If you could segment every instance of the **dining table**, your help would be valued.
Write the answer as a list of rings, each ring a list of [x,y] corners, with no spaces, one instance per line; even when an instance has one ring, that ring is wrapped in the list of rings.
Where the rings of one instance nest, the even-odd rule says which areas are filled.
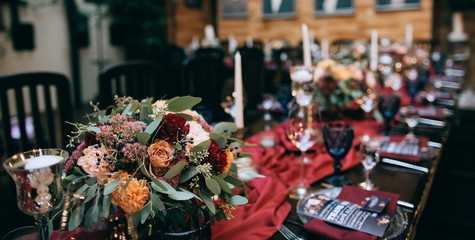
[[[247,182],[247,188],[249,201],[247,205],[238,207],[233,211],[234,219],[218,222],[212,227],[213,239],[377,239],[415,239],[417,227],[425,208],[441,158],[441,154],[457,115],[455,107],[457,92],[452,90],[453,102],[445,106],[443,100],[436,108],[447,110],[450,114],[439,116],[420,116],[420,120],[414,131],[415,135],[425,142],[425,154],[414,162],[382,156],[381,160],[371,172],[371,180],[377,187],[377,191],[396,196],[397,201],[393,201],[397,223],[392,223],[389,228],[394,232],[391,236],[379,237],[347,229],[321,221],[312,225],[305,222],[309,220],[296,212],[301,201],[289,198],[287,188],[299,182],[299,162],[294,160],[302,155],[298,150],[287,138],[285,132],[285,121],[268,130],[255,132],[244,141],[254,145],[245,147],[241,151],[252,153],[251,164],[261,176]],[[343,187],[357,192],[358,184],[365,180],[365,169],[361,163],[360,138],[364,133],[373,136],[381,136],[384,126],[374,119],[349,117],[340,119],[353,125],[355,138],[353,146],[348,154],[342,161],[342,174],[350,180],[349,187]],[[333,162],[322,143],[318,143],[306,152],[311,161],[304,165],[304,182],[309,185],[309,193],[320,193],[336,187],[328,184],[325,178],[333,174]],[[397,115],[391,127],[390,137],[404,138],[408,131],[408,127]],[[282,235],[282,227],[290,230],[297,238]],[[274,139],[271,145],[263,144],[263,138],[270,136]],[[419,99],[418,104],[423,107],[427,107],[427,102]],[[343,235],[338,231],[346,231]],[[404,105],[410,104],[406,100]],[[407,94],[403,98],[408,98]]]

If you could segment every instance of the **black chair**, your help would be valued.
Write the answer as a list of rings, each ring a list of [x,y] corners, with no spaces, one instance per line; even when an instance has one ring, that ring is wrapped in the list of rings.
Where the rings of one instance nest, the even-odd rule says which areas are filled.
[[[35,148],[42,148],[55,147],[64,148],[68,141],[67,136],[71,131],[71,125],[65,121],[72,121],[72,107],[69,81],[67,77],[58,73],[36,72],[30,73],[22,73],[4,76],[0,76],[0,99],[2,119],[3,142],[5,146],[5,152],[8,156]],[[12,132],[12,119],[17,119],[15,126]],[[27,113],[27,105],[31,106],[31,113]],[[33,126],[35,131],[31,132],[29,126]],[[11,107],[14,107],[16,114],[12,111]],[[15,139],[18,134],[19,132],[19,138]],[[9,92],[14,94],[9,96]],[[29,101],[25,101],[29,96]],[[17,115],[12,118],[13,114]]]
[[[184,64],[187,58],[185,52],[183,48],[175,45],[166,45],[159,51],[158,58],[158,63],[162,66],[164,70],[163,81],[161,81],[161,85],[162,91],[160,92],[165,92],[166,98],[170,99],[176,96],[180,96],[185,95],[185,91],[183,87],[185,85],[183,73],[184,68]]]
[[[199,104],[208,108],[214,112],[214,120],[224,117],[224,111],[220,108],[221,96],[221,92],[223,87],[225,76],[225,69],[222,58],[221,59],[209,56],[203,56],[191,59],[185,67],[185,78],[187,95],[191,95],[197,97],[201,97],[203,101]]]
[[[195,58],[208,57],[219,59],[221,59],[221,61],[224,57],[224,51],[219,48],[199,48],[195,51],[194,56]]]
[[[162,86],[163,82],[163,70],[161,66],[154,62],[143,60],[134,60],[108,66],[101,70],[99,74],[99,98],[100,106],[104,108],[113,104],[115,95],[120,96],[129,96],[140,100],[147,97],[162,98],[166,93],[166,89]]]
[[[245,47],[237,49],[241,53],[242,65],[242,69],[243,85],[247,95],[247,104],[246,108],[251,108],[255,109],[257,105],[261,102],[264,91],[264,54],[262,50],[257,48],[249,48]]]

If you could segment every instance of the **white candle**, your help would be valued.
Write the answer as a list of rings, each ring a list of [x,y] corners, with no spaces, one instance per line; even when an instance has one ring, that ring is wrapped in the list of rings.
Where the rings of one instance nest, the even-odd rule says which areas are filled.
[[[251,36],[247,36],[246,41],[246,47],[248,48],[252,48],[253,46],[253,37]]]
[[[59,156],[51,155],[46,155],[44,156],[40,156],[27,159],[25,166],[25,170],[32,170],[46,167],[59,163],[63,158]]]
[[[235,55],[235,76],[234,80],[235,98],[236,113],[235,120],[235,125],[236,123],[238,129],[240,129],[244,128],[243,106],[243,93],[242,78],[241,57],[241,56],[238,50]]]
[[[233,34],[229,34],[228,39],[228,48],[229,54],[233,54],[237,47],[237,45],[238,45],[236,40]]]
[[[310,66],[312,65],[311,61],[310,46],[308,28],[306,24],[302,24],[302,35],[303,47],[304,65],[306,66]]]
[[[322,58],[325,59],[329,58],[329,41],[327,39],[323,39],[321,45],[322,43]]]
[[[462,14],[461,12],[457,12],[453,14],[453,32],[462,32],[464,31],[463,28]]]
[[[406,27],[406,43],[409,47],[410,46],[412,45],[413,35],[413,31],[412,24],[407,24]]]
[[[371,71],[375,71],[377,70],[378,58],[378,31],[376,30],[372,30],[371,35],[371,46],[370,59],[371,57],[370,67]]]
[[[300,82],[306,82],[314,80],[312,75],[309,71],[303,70],[298,70],[293,73],[291,78],[293,81]]]
[[[212,25],[208,24],[207,26],[206,24],[205,31],[205,38],[208,39],[213,39],[215,38],[215,34],[214,29]]]

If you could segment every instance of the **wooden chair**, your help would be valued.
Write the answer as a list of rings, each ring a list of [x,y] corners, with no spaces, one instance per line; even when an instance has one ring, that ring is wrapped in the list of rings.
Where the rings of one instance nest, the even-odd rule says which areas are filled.
[[[0,102],[2,118],[2,123],[3,141],[5,148],[5,152],[8,157],[16,153],[38,148],[65,148],[69,139],[66,136],[70,134],[72,127],[65,121],[72,121],[72,109],[70,87],[68,77],[58,73],[38,72],[32,72],[30,73],[22,73],[4,76],[0,76]],[[12,129],[12,119],[17,119],[18,125],[16,133]],[[35,130],[31,131],[31,123]]]
[[[108,66],[101,70],[99,74],[99,98],[100,106],[104,108],[113,104],[115,95],[120,96],[130,96],[136,99],[140,100],[147,97],[154,97],[155,99],[163,97],[166,93],[165,87],[161,86],[162,82],[159,80],[163,78],[163,70],[161,66],[154,62],[143,60],[134,60]]]

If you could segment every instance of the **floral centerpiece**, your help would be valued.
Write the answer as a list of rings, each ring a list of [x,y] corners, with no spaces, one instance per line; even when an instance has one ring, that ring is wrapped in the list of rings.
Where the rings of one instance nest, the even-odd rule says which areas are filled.
[[[88,124],[74,124],[77,128],[70,137],[70,146],[79,144],[65,165],[65,184],[83,175],[98,175],[102,173],[112,173],[121,178],[124,194],[119,194],[118,181],[100,181],[108,184],[101,185],[99,181],[89,188],[105,188],[104,194],[110,194],[110,203],[121,207],[127,216],[131,216],[135,225],[153,227],[153,224],[146,224],[160,218],[166,220],[171,217],[163,214],[165,210],[174,207],[191,207],[205,211],[210,217],[211,222],[232,218],[232,210],[235,206],[247,203],[246,190],[241,180],[238,179],[234,159],[250,155],[239,151],[243,142],[230,136],[238,129],[233,123],[218,123],[214,128],[207,124],[197,112],[189,110],[202,99],[188,96],[175,98],[168,100],[159,100],[153,103],[151,98],[140,101],[128,97],[116,98],[115,105],[105,110],[101,110],[94,104],[95,112],[89,116],[91,120]],[[238,195],[238,189],[242,190],[244,196]],[[131,207],[127,208],[128,201]],[[90,217],[86,213],[85,218]]]

